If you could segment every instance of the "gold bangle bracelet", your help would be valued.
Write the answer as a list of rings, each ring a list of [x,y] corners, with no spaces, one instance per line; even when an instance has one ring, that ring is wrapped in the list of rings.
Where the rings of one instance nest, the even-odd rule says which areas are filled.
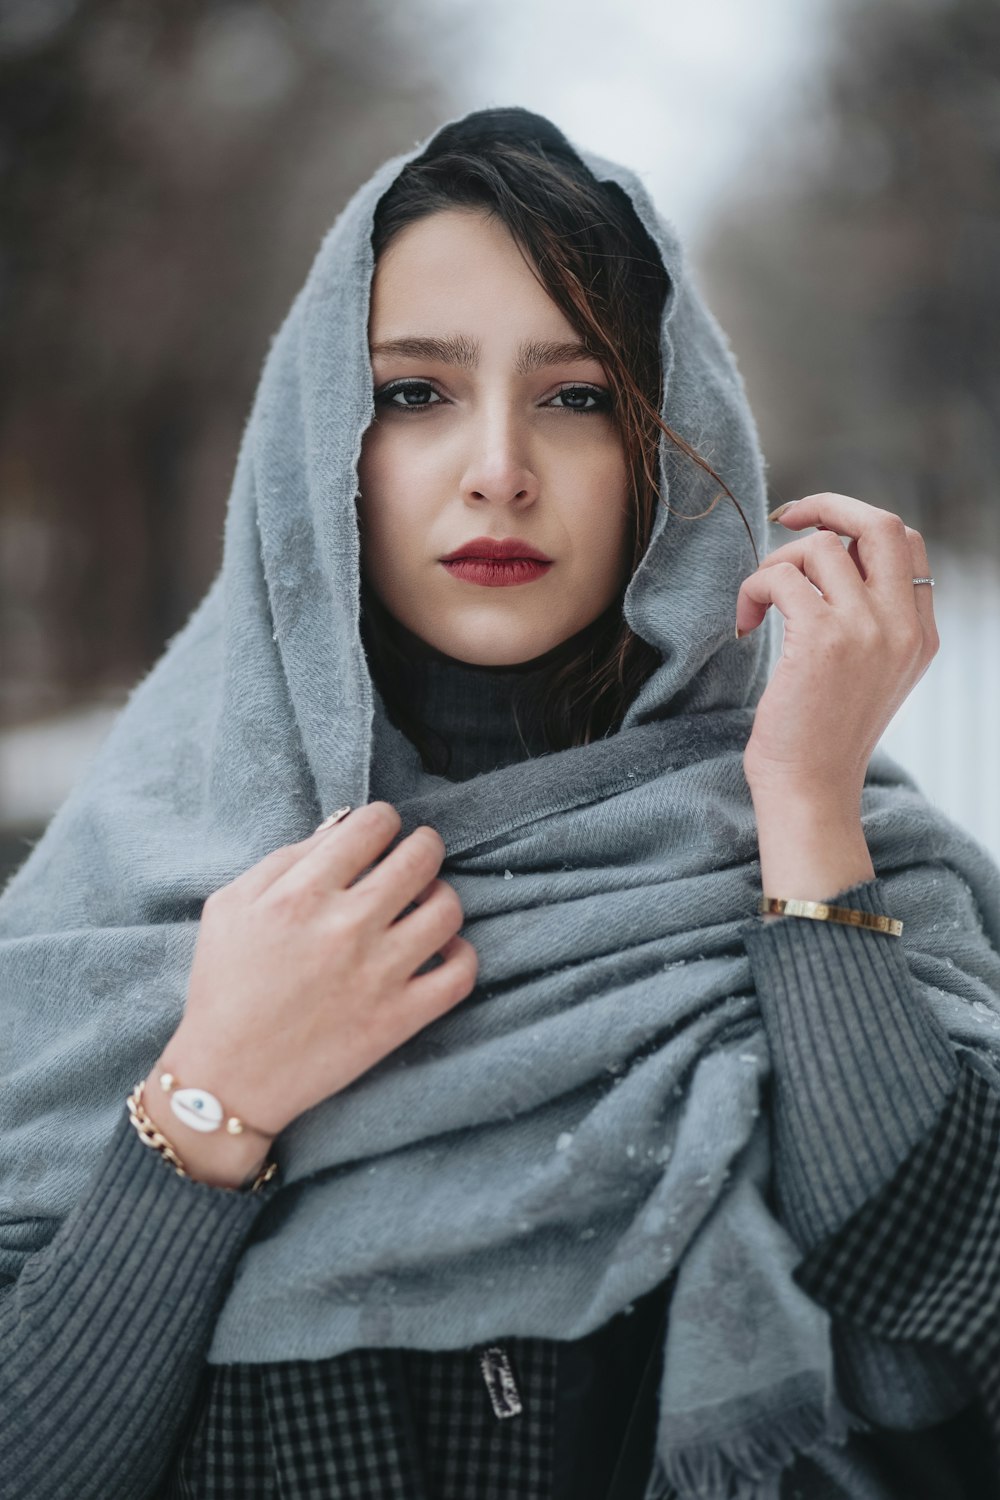
[[[142,1141],[163,1156],[173,1167],[176,1174],[187,1178],[191,1175],[169,1141],[158,1129],[145,1109],[143,1102],[144,1080],[135,1086],[131,1094],[127,1096],[126,1103],[130,1120]],[[256,1192],[278,1172],[278,1161],[272,1160],[263,1165],[249,1188],[249,1192]],[[228,1190],[247,1191],[246,1187]]]
[[[859,927],[897,937],[901,936],[903,929],[903,921],[885,916],[808,900],[775,898],[761,896],[757,910],[762,914],[785,915],[832,921],[846,925]]]

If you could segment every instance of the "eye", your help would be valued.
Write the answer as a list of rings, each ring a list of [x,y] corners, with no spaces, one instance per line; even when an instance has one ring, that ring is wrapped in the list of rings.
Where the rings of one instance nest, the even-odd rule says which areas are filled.
[[[388,385],[375,392],[373,400],[377,404],[390,407],[396,410],[418,410],[434,405],[442,404],[441,400],[431,401],[425,398],[438,394],[428,382],[411,379]],[[397,401],[395,397],[400,395],[405,399]],[[410,397],[418,398],[411,401]]]
[[[602,412],[610,410],[611,400],[609,392],[597,387],[576,385],[563,387],[553,399],[570,398],[569,403],[560,409],[581,413]],[[589,405],[579,404],[588,399],[595,404]]]

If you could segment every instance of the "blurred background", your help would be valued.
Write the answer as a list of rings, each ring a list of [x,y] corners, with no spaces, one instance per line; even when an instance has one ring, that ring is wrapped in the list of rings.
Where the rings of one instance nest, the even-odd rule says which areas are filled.
[[[117,708],[198,603],[220,564],[224,511],[244,421],[267,349],[340,205],[379,163],[466,109],[518,103],[548,114],[576,143],[633,166],[685,240],[700,282],[738,355],[769,462],[772,502],[834,489],[893,509],[926,535],[942,648],[883,740],[929,796],[1000,858],[1000,13],[996,0],[706,0],[697,5],[616,0],[612,24],[606,0],[507,0],[499,7],[436,0],[0,0],[0,882],[25,856],[105,735]]]

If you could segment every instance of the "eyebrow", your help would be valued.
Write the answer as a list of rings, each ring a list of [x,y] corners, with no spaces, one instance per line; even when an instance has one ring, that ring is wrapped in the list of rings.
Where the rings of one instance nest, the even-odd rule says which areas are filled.
[[[435,360],[458,365],[466,369],[475,369],[481,352],[481,343],[462,334],[443,338],[411,335],[373,343],[370,354]],[[526,375],[547,366],[586,360],[598,361],[597,354],[581,342],[526,340],[519,346],[515,366],[517,374]]]

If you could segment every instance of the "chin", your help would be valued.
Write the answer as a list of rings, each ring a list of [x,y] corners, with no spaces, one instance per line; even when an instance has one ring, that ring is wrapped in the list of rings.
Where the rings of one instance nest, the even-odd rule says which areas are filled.
[[[569,632],[523,628],[519,631],[512,630],[510,621],[499,620],[494,616],[473,621],[441,620],[434,622],[436,628],[427,620],[422,629],[413,623],[408,627],[433,649],[455,660],[474,666],[499,667],[520,665],[545,654],[561,643]]]
[[[548,660],[561,655],[561,647],[576,634],[572,631],[555,636],[550,632],[533,641],[522,641],[516,644],[495,638],[475,645],[466,637],[452,637],[447,644],[436,643],[436,649],[454,659],[472,666],[501,668],[521,666],[536,662],[541,666]]]
[[[453,643],[446,645],[437,645],[436,649],[453,658],[469,665],[488,667],[499,667],[520,665],[528,662],[546,653],[553,643],[547,642],[537,646],[526,646],[519,648],[498,649],[497,645],[477,647],[467,643]]]

